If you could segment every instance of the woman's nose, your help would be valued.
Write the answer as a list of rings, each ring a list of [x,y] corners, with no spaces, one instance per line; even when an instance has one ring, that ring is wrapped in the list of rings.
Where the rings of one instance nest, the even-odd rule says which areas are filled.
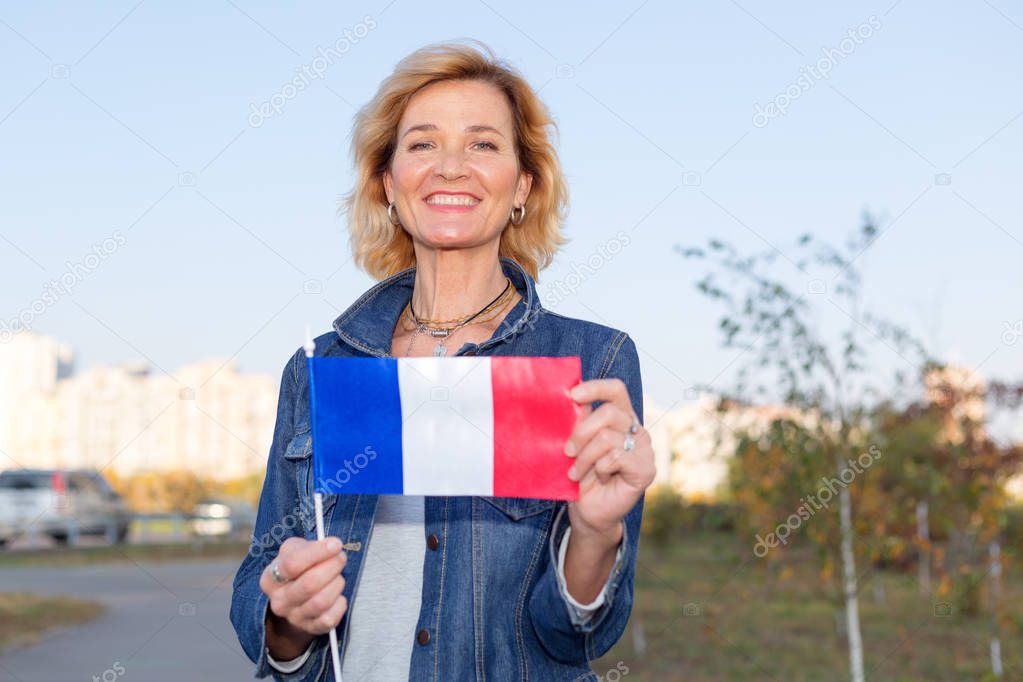
[[[466,158],[463,150],[456,148],[442,150],[437,160],[437,173],[448,180],[455,179],[467,175],[467,169]]]

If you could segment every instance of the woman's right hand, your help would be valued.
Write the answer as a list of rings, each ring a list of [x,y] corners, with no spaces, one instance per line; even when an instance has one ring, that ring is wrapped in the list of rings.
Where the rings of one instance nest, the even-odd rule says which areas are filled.
[[[347,610],[347,600],[342,594],[345,582],[341,572],[347,561],[339,538],[331,537],[315,541],[294,537],[283,541],[276,559],[264,569],[259,582],[260,588],[269,598],[269,611],[267,615],[267,645],[276,660],[290,660],[301,655],[315,636],[326,633],[337,626]],[[277,582],[272,575],[273,563],[277,563],[279,574],[286,582]]]

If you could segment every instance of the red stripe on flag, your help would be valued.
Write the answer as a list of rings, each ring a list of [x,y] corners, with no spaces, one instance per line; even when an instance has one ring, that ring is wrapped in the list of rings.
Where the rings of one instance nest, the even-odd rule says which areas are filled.
[[[567,392],[581,381],[581,362],[579,357],[491,357],[491,371],[493,402],[494,471],[493,496],[573,500],[579,498],[579,484],[568,478],[567,472],[574,461],[564,454],[564,447],[582,412],[582,407],[573,401]]]

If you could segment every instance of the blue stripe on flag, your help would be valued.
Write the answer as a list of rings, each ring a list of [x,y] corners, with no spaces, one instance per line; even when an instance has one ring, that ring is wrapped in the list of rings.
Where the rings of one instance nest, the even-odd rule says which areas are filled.
[[[325,494],[401,494],[403,489],[402,442],[402,418],[398,381],[397,360],[393,358],[314,358],[308,358],[313,449],[314,489]]]

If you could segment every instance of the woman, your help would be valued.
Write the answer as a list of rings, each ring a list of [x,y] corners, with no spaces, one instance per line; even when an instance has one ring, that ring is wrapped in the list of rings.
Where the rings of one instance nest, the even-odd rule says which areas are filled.
[[[331,679],[327,632],[337,627],[345,680],[470,679],[595,680],[588,661],[605,653],[620,637],[630,613],[644,491],[654,478],[653,452],[642,416],[641,380],[635,344],[624,332],[555,314],[540,306],[534,279],[563,241],[559,227],[568,194],[546,129],[553,124],[538,97],[522,77],[482,47],[448,44],[425,47],[403,60],[356,119],[353,148],[359,181],[347,200],[354,260],[380,281],[335,320],[332,331],[314,340],[316,356],[375,356],[492,355],[581,356],[583,381],[570,392],[584,412],[564,450],[575,461],[568,475],[580,483],[580,498],[573,502],[514,498],[327,495],[323,504],[328,537],[316,542],[313,515],[307,505],[313,490],[307,377],[301,348],[284,368],[275,430],[252,548],[235,577],[231,617],[247,655],[257,664],[257,675],[290,680]]]

